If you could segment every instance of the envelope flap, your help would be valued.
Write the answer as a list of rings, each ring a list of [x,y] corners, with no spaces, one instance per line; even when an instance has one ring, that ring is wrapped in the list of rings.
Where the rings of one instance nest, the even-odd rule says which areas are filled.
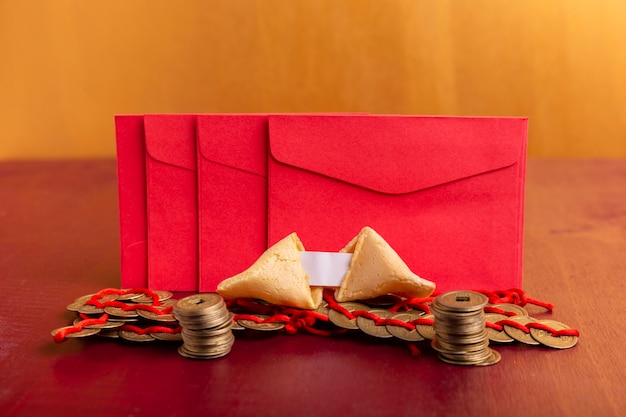
[[[146,151],[151,158],[164,163],[190,170],[196,170],[196,156],[195,115],[173,114],[150,114],[144,116],[144,127],[145,133]]]
[[[255,174],[265,176],[267,163],[267,116],[260,114],[240,114],[238,115],[199,115],[197,121],[198,150],[202,158],[211,162]]]
[[[527,118],[433,117],[393,116],[363,116],[271,116],[269,122],[270,144],[271,155],[276,161],[379,192],[391,194],[403,194],[461,179],[512,165],[519,161],[526,139]]]

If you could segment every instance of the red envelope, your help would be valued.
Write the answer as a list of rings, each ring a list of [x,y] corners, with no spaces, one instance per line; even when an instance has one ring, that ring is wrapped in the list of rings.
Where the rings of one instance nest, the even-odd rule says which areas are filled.
[[[199,115],[197,120],[198,140],[199,221],[200,237],[199,243],[200,261],[200,291],[214,291],[219,282],[248,268],[263,252],[267,246],[267,115]]]
[[[370,226],[383,236],[415,273],[437,283],[437,291],[461,289],[496,289],[521,287],[524,189],[527,131],[527,118],[493,118],[362,116],[271,116],[269,122],[268,209],[269,243],[274,243],[295,230],[308,250],[338,251],[365,226]]]
[[[521,242],[526,134],[526,119],[365,116],[294,116],[272,116],[268,132],[267,115],[203,115],[198,122],[198,188],[196,184],[195,115],[116,116],[120,193],[120,209],[123,286],[144,286],[185,291],[212,291],[219,281],[248,267],[269,244],[296,230],[309,250],[337,251],[365,225],[372,226],[386,238],[415,272],[436,282],[440,291],[459,288],[497,288],[521,286]],[[198,286],[198,266],[202,272]],[[269,140],[271,155],[266,154]]]
[[[126,287],[146,287],[148,283],[147,254],[146,190],[145,163],[145,145],[143,121],[143,116],[137,115],[115,116],[117,155],[118,180],[119,194],[121,270],[121,286]]]
[[[150,288],[178,291],[196,291],[198,287],[198,239],[196,145],[195,115],[144,115],[146,154],[147,220],[148,242],[147,248],[148,270],[148,284]]]

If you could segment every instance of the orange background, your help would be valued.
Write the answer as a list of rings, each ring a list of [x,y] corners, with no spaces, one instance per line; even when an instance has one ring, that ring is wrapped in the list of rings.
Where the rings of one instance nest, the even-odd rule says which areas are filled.
[[[104,157],[115,156],[113,115],[126,113],[183,112],[369,112],[373,113],[529,116],[529,155],[544,157],[626,157],[626,2],[619,0],[471,0],[345,0],[187,0],[178,2],[169,0],[0,0],[0,159]]]

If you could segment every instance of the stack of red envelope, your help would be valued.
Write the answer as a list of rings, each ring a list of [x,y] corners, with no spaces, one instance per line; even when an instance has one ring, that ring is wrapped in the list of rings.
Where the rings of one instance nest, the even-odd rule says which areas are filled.
[[[364,226],[370,226],[383,236],[415,273],[437,284],[437,290],[521,288],[524,196],[527,132],[527,118],[408,116],[350,114],[185,114],[117,115],[116,119],[121,233],[121,287],[145,287],[182,291],[214,291],[219,282],[248,268],[269,246],[295,231],[309,251],[339,252]]]

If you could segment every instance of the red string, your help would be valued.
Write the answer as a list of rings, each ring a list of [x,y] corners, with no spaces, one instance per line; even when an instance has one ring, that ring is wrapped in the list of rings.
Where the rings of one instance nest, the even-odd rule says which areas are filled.
[[[336,302],[334,295],[334,291],[329,289],[324,289],[323,294],[323,298],[328,304],[329,308],[337,311],[343,314],[352,320],[356,318],[352,313]]]
[[[430,303],[434,297],[429,297],[425,298],[415,298],[402,301],[399,302],[389,309],[390,311],[395,312],[402,310],[405,311],[412,309],[423,311],[424,313],[429,314],[431,312],[429,307],[426,303]]]
[[[76,333],[82,331],[84,327],[94,325],[105,324],[109,316],[106,314],[104,314],[98,318],[91,318],[81,313],[80,317],[84,319],[80,321],[74,325],[62,329],[53,335],[53,338],[56,343],[60,343],[63,342],[68,334]]]
[[[554,337],[565,336],[572,336],[579,337],[579,332],[575,329],[569,329],[557,330],[550,327],[544,324],[537,322],[532,322],[525,325],[529,328],[535,328],[547,331]]]
[[[410,322],[406,322],[401,320],[391,318],[386,320],[388,324],[399,327],[402,327],[408,330],[413,330],[415,329],[415,325]]]
[[[327,330],[317,329],[313,327],[317,320],[328,321],[328,316],[315,311],[292,309],[294,308],[283,308],[285,309],[276,308],[274,315],[267,318],[263,318],[250,314],[236,314],[233,319],[234,321],[241,320],[250,320],[256,323],[269,323],[280,322],[285,324],[284,330],[288,334],[295,334],[301,329],[309,333],[324,336],[330,336],[345,333],[345,329],[335,330]]]
[[[246,298],[239,298],[237,299],[227,299],[226,302],[227,308],[230,310],[234,310],[240,308],[246,311],[255,313],[256,314],[262,314],[267,315],[271,313],[274,309],[272,306],[263,304],[257,302],[252,299]]]
[[[83,329],[78,328],[74,326],[74,327],[65,328],[60,330],[56,333],[53,336],[53,340],[57,343],[62,343],[65,339],[67,335],[73,333],[81,331]]]
[[[416,357],[420,355],[421,353],[420,351],[416,345],[412,343],[406,343],[407,347],[408,347],[411,354],[411,356]]]
[[[125,290],[113,288],[105,288],[92,295],[90,299],[85,302],[86,305],[92,305],[98,308],[104,308],[109,306],[118,307],[125,311],[138,310],[145,310],[160,315],[170,314],[173,310],[173,306],[169,306],[162,308],[154,308],[163,305],[159,300],[158,294],[146,288],[134,288]],[[69,334],[80,332],[86,326],[102,324],[106,323],[109,317],[106,313],[98,318],[92,318],[80,312],[79,316],[82,320],[74,325],[62,329],[53,335],[53,339],[57,343],[63,342]],[[114,300],[101,302],[102,297],[112,294],[120,295],[135,294],[135,293],[144,294],[152,298],[152,305],[144,304],[128,304]],[[145,329],[130,325],[124,325],[117,330],[128,330],[132,331],[141,330],[140,334],[163,331],[169,333],[181,332],[179,327],[178,330],[163,326],[151,326]],[[150,330],[152,329],[162,329],[160,330]]]
[[[487,313],[495,313],[511,317],[511,316],[515,316],[517,314],[514,312],[507,311],[497,308],[498,307],[485,306],[484,308],[484,312]]]
[[[499,332],[503,330],[503,326],[500,324],[499,323],[485,322],[485,327],[491,328]]]
[[[113,307],[117,307],[125,311],[145,310],[160,315],[170,314],[173,310],[173,306],[169,306],[162,308],[154,308],[162,305],[157,294],[147,289],[136,288],[128,290],[121,290],[109,288],[100,291],[93,295],[85,304],[94,306],[98,308]],[[130,304],[119,301],[113,300],[101,302],[100,299],[105,296],[110,294],[125,295],[134,293],[144,293],[152,298],[153,302],[152,305],[144,304]]]
[[[510,326],[515,328],[528,334],[531,328],[541,329],[549,333],[554,337],[565,336],[572,336],[579,337],[579,331],[575,329],[570,329],[556,330],[551,327],[539,322],[531,322],[525,325],[511,320],[501,320],[494,323],[485,323],[486,327],[492,328],[498,331],[502,331],[503,326]]]
[[[316,311],[303,310],[260,303],[251,298],[225,299],[229,310],[243,310],[248,312],[236,314],[234,320],[251,320],[257,323],[269,323],[280,322],[285,324],[285,333],[294,334],[300,330],[317,335],[329,336],[346,333],[347,329],[324,330],[313,327],[317,321],[329,322],[328,316]],[[100,308],[109,306],[118,307],[125,311],[134,310],[144,310],[159,314],[170,314],[174,307],[154,308],[162,305],[157,294],[145,288],[134,288],[125,290],[106,288],[96,293],[85,303]],[[336,310],[352,320],[358,317],[364,317],[374,321],[376,325],[393,325],[412,330],[418,325],[433,325],[433,318],[420,318],[407,322],[391,318],[383,318],[364,310],[348,311],[334,299],[334,289],[324,289],[323,296],[330,309]],[[520,288],[500,291],[477,291],[487,296],[490,304],[508,303],[520,305],[532,304],[543,307],[550,311],[554,308],[552,304],[527,297]],[[555,336],[580,336],[576,329],[557,330],[540,323],[529,323],[525,326],[510,320],[502,320],[495,323],[485,322],[485,326],[501,332],[505,324],[529,333],[531,328],[538,328],[546,331]],[[109,316],[105,314],[95,320],[84,314],[80,314],[82,321],[55,334],[53,339],[58,343],[62,342],[68,334],[81,331],[85,326],[105,323]],[[430,314],[430,309],[426,303],[431,303],[437,293],[430,297],[401,300],[388,310],[394,312],[405,311],[412,309],[420,310]],[[152,305],[144,304],[129,304],[114,300],[101,302],[101,298],[110,294],[124,295],[134,293],[142,293],[152,297]],[[153,332],[180,333],[180,327],[153,326],[142,328],[132,325],[123,325],[119,329],[144,334]],[[515,317],[515,313],[488,306],[484,310]],[[412,344],[407,344],[412,351],[419,355],[419,350]],[[259,318],[253,314],[267,315],[267,318]]]
[[[335,301],[333,290],[325,289],[323,295],[328,304],[329,308],[339,311],[351,320],[357,317],[365,317],[374,321],[376,326],[383,325],[393,325],[400,326],[409,330],[414,330],[416,325],[433,325],[435,319],[420,318],[407,322],[390,318],[382,318],[372,313],[362,310],[349,311]],[[507,303],[523,306],[527,304],[532,304],[543,307],[550,311],[554,308],[552,304],[527,297],[523,291],[519,289],[513,289],[501,291],[477,291],[487,296],[490,304],[498,304]],[[541,323],[530,323],[526,326],[510,320],[502,320],[495,323],[486,322],[485,326],[498,331],[503,331],[503,325],[510,325],[523,331],[528,334],[531,328],[539,328],[548,332],[554,337],[563,336],[579,336],[578,330],[574,329],[557,330]],[[389,309],[394,312],[407,307],[417,308],[425,312],[430,312],[430,310],[424,303],[431,302],[435,296],[426,298],[401,301]],[[499,313],[510,317],[517,315],[513,312],[509,312],[495,307],[486,306],[484,311]]]
[[[475,290],[487,296],[490,304],[508,303],[523,306],[530,304],[536,305],[544,308],[552,312],[554,308],[553,304],[534,299],[526,296],[525,292],[520,289],[515,288],[507,290],[490,291],[482,290]]]
[[[434,319],[432,318],[419,318],[410,322],[416,325],[427,325],[432,326],[434,323]]]

